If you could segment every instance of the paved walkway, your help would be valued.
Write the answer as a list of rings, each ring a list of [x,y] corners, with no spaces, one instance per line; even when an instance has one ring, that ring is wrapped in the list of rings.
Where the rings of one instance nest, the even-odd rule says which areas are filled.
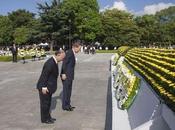
[[[27,64],[17,63],[6,63],[0,62],[0,122],[0,130],[105,130],[103,129],[110,130],[111,128],[111,107],[110,88],[110,84],[109,60],[112,54],[100,54],[92,55],[78,54],[78,61],[76,67],[76,73],[74,82],[73,86],[72,105],[76,107],[75,111],[71,112],[66,112],[61,110],[61,97],[62,87],[61,82],[62,81],[58,80],[58,87],[57,92],[53,95],[52,108],[52,116],[58,120],[52,125],[40,124],[39,99],[38,94],[35,86],[40,74],[44,61],[39,61],[33,62],[29,61]]]

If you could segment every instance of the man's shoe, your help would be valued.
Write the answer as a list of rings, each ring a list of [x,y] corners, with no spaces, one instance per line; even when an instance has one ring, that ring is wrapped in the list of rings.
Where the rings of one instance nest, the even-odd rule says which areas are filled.
[[[73,111],[74,109],[75,108],[71,107],[70,106],[69,111]]]
[[[50,119],[51,120],[41,121],[43,122],[41,123],[52,124],[55,122],[53,121]]]
[[[73,111],[73,109],[71,108],[63,108],[63,110],[68,111]]]
[[[49,120],[56,121],[56,119],[51,117],[51,119]]]
[[[75,109],[77,107],[70,106],[71,109]]]

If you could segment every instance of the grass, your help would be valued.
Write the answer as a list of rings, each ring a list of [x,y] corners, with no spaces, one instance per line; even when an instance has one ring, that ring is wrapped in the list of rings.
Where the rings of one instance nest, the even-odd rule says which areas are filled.
[[[12,59],[12,56],[0,56],[0,62],[8,62],[12,61],[13,57]],[[26,59],[31,59],[32,57],[31,56],[27,56],[27,57],[24,58]],[[22,58],[18,56],[17,59],[17,60],[21,60]]]

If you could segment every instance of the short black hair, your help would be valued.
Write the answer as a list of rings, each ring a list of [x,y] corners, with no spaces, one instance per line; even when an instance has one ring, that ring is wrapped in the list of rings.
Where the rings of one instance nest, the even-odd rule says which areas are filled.
[[[72,47],[78,47],[82,45],[81,42],[81,40],[77,39],[72,42]]]
[[[59,54],[63,53],[65,51],[60,49],[56,51],[55,52],[55,56],[57,56]]]

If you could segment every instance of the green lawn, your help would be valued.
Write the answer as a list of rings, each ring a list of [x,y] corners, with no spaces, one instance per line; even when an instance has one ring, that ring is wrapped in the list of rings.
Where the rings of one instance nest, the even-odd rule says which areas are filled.
[[[0,56],[0,62],[8,62],[12,61],[12,56]],[[31,59],[31,56],[27,56],[27,57],[24,58],[26,59]],[[19,60],[23,59],[22,58],[18,56],[17,59]]]

